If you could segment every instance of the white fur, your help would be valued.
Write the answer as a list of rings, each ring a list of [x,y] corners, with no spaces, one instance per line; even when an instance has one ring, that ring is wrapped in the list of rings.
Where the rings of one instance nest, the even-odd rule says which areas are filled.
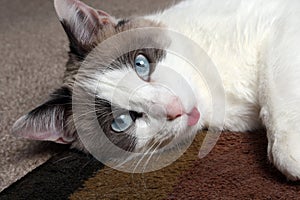
[[[137,119],[135,125],[136,129],[135,133],[138,141],[136,147],[136,151],[140,151],[145,148],[145,144],[155,137],[158,140],[162,140],[172,135],[176,138],[173,142],[181,143],[180,141],[189,137],[196,133],[197,127],[187,127],[187,117],[186,115],[172,121],[166,121],[165,108],[174,96],[179,96],[183,103],[188,103],[190,97],[191,103],[183,108],[189,112],[197,102],[192,100],[193,95],[184,95],[189,98],[183,98],[184,92],[182,91],[188,91],[186,85],[182,87],[177,87],[176,91],[171,88],[174,82],[172,79],[168,81],[162,77],[157,77],[160,75],[164,76],[167,73],[161,73],[161,69],[157,67],[156,76],[153,75],[153,83],[150,84],[139,78],[133,68],[124,66],[119,70],[110,70],[104,73],[95,74],[91,82],[83,81],[84,87],[89,89],[91,91],[97,91],[98,97],[104,99],[108,100],[114,105],[127,110],[132,110],[143,113],[147,113],[147,117]],[[177,81],[180,80],[181,76],[177,75]],[[176,75],[174,76],[169,76],[176,79]],[[173,71],[168,71],[168,75]]]
[[[149,16],[146,18],[162,22],[170,28],[180,32],[198,43],[207,53],[216,65],[222,78],[226,94],[226,115],[224,128],[233,131],[255,130],[261,126],[259,119],[260,114],[266,127],[269,141],[268,152],[270,160],[291,180],[300,180],[300,87],[300,13],[300,2],[293,0],[289,1],[277,0],[225,0],[221,1],[199,0],[191,0],[182,3],[161,13]],[[206,88],[198,88],[200,93]]]

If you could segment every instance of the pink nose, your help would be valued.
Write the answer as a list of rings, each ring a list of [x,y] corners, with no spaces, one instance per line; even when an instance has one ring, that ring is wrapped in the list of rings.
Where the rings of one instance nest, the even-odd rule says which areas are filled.
[[[183,107],[181,102],[178,97],[172,97],[172,98],[169,104],[168,103],[166,107],[166,111],[167,119],[169,120],[173,120],[183,115],[184,113]]]

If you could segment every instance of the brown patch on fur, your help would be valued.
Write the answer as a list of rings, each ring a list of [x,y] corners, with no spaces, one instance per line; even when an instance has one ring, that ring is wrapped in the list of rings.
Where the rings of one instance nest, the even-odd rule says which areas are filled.
[[[87,54],[93,50],[96,46],[104,41],[109,38],[119,33],[130,30],[138,28],[157,27],[164,27],[162,24],[154,22],[153,21],[140,18],[135,19],[125,20],[120,20],[121,23],[119,23],[116,25],[108,24],[104,26],[102,26],[100,31],[98,31],[95,39],[93,43],[88,46],[80,47],[84,48],[87,53]],[[76,75],[78,70],[80,67],[86,56],[85,54],[81,57],[76,54],[71,50],[69,53],[69,59],[66,66],[66,69],[64,77],[64,82],[68,85],[72,86],[75,80],[74,76]]]
[[[115,112],[129,112],[121,109],[117,108],[114,108],[109,101],[102,99],[96,98],[95,102],[96,108],[96,112],[99,124],[103,131],[111,142],[120,148],[126,151],[132,152],[134,150],[136,143],[136,139],[134,135],[132,133],[134,130],[133,126],[127,130],[123,132],[119,132],[119,133],[115,132],[111,129],[111,125],[114,120],[114,118],[118,114],[116,113],[114,117],[114,113]],[[132,120],[135,121],[136,118]]]

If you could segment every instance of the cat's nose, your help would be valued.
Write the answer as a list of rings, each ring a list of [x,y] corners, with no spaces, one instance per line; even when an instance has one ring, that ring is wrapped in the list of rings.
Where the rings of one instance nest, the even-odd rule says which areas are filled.
[[[177,97],[172,97],[169,103],[167,104],[165,108],[166,110],[167,119],[169,120],[173,120],[183,115],[184,113],[184,109],[182,104],[179,98]]]

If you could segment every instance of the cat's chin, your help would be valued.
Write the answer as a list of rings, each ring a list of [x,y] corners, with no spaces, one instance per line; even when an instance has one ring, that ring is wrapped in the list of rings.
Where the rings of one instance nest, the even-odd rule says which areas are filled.
[[[166,145],[164,148],[160,149],[154,153],[161,153],[171,151],[180,151],[178,152],[184,151],[191,145],[197,133],[197,129],[195,127],[193,128],[189,128],[187,131],[180,134],[176,137],[175,137],[170,145]]]
[[[186,115],[183,115],[178,121],[174,121],[171,126],[175,124],[176,124],[176,128],[172,127],[177,130],[173,132],[171,131],[167,132],[165,136],[161,139],[159,139],[159,143],[162,144],[159,148],[155,149],[155,151],[150,151],[156,153],[170,150],[178,148],[183,148],[191,144],[199,129],[199,123],[198,119],[197,122],[192,126],[188,125],[190,116]],[[149,152],[149,148],[147,148],[147,145],[141,145],[139,149],[138,147],[135,151],[140,153],[143,152]],[[149,144],[149,139],[148,141],[143,144]]]

